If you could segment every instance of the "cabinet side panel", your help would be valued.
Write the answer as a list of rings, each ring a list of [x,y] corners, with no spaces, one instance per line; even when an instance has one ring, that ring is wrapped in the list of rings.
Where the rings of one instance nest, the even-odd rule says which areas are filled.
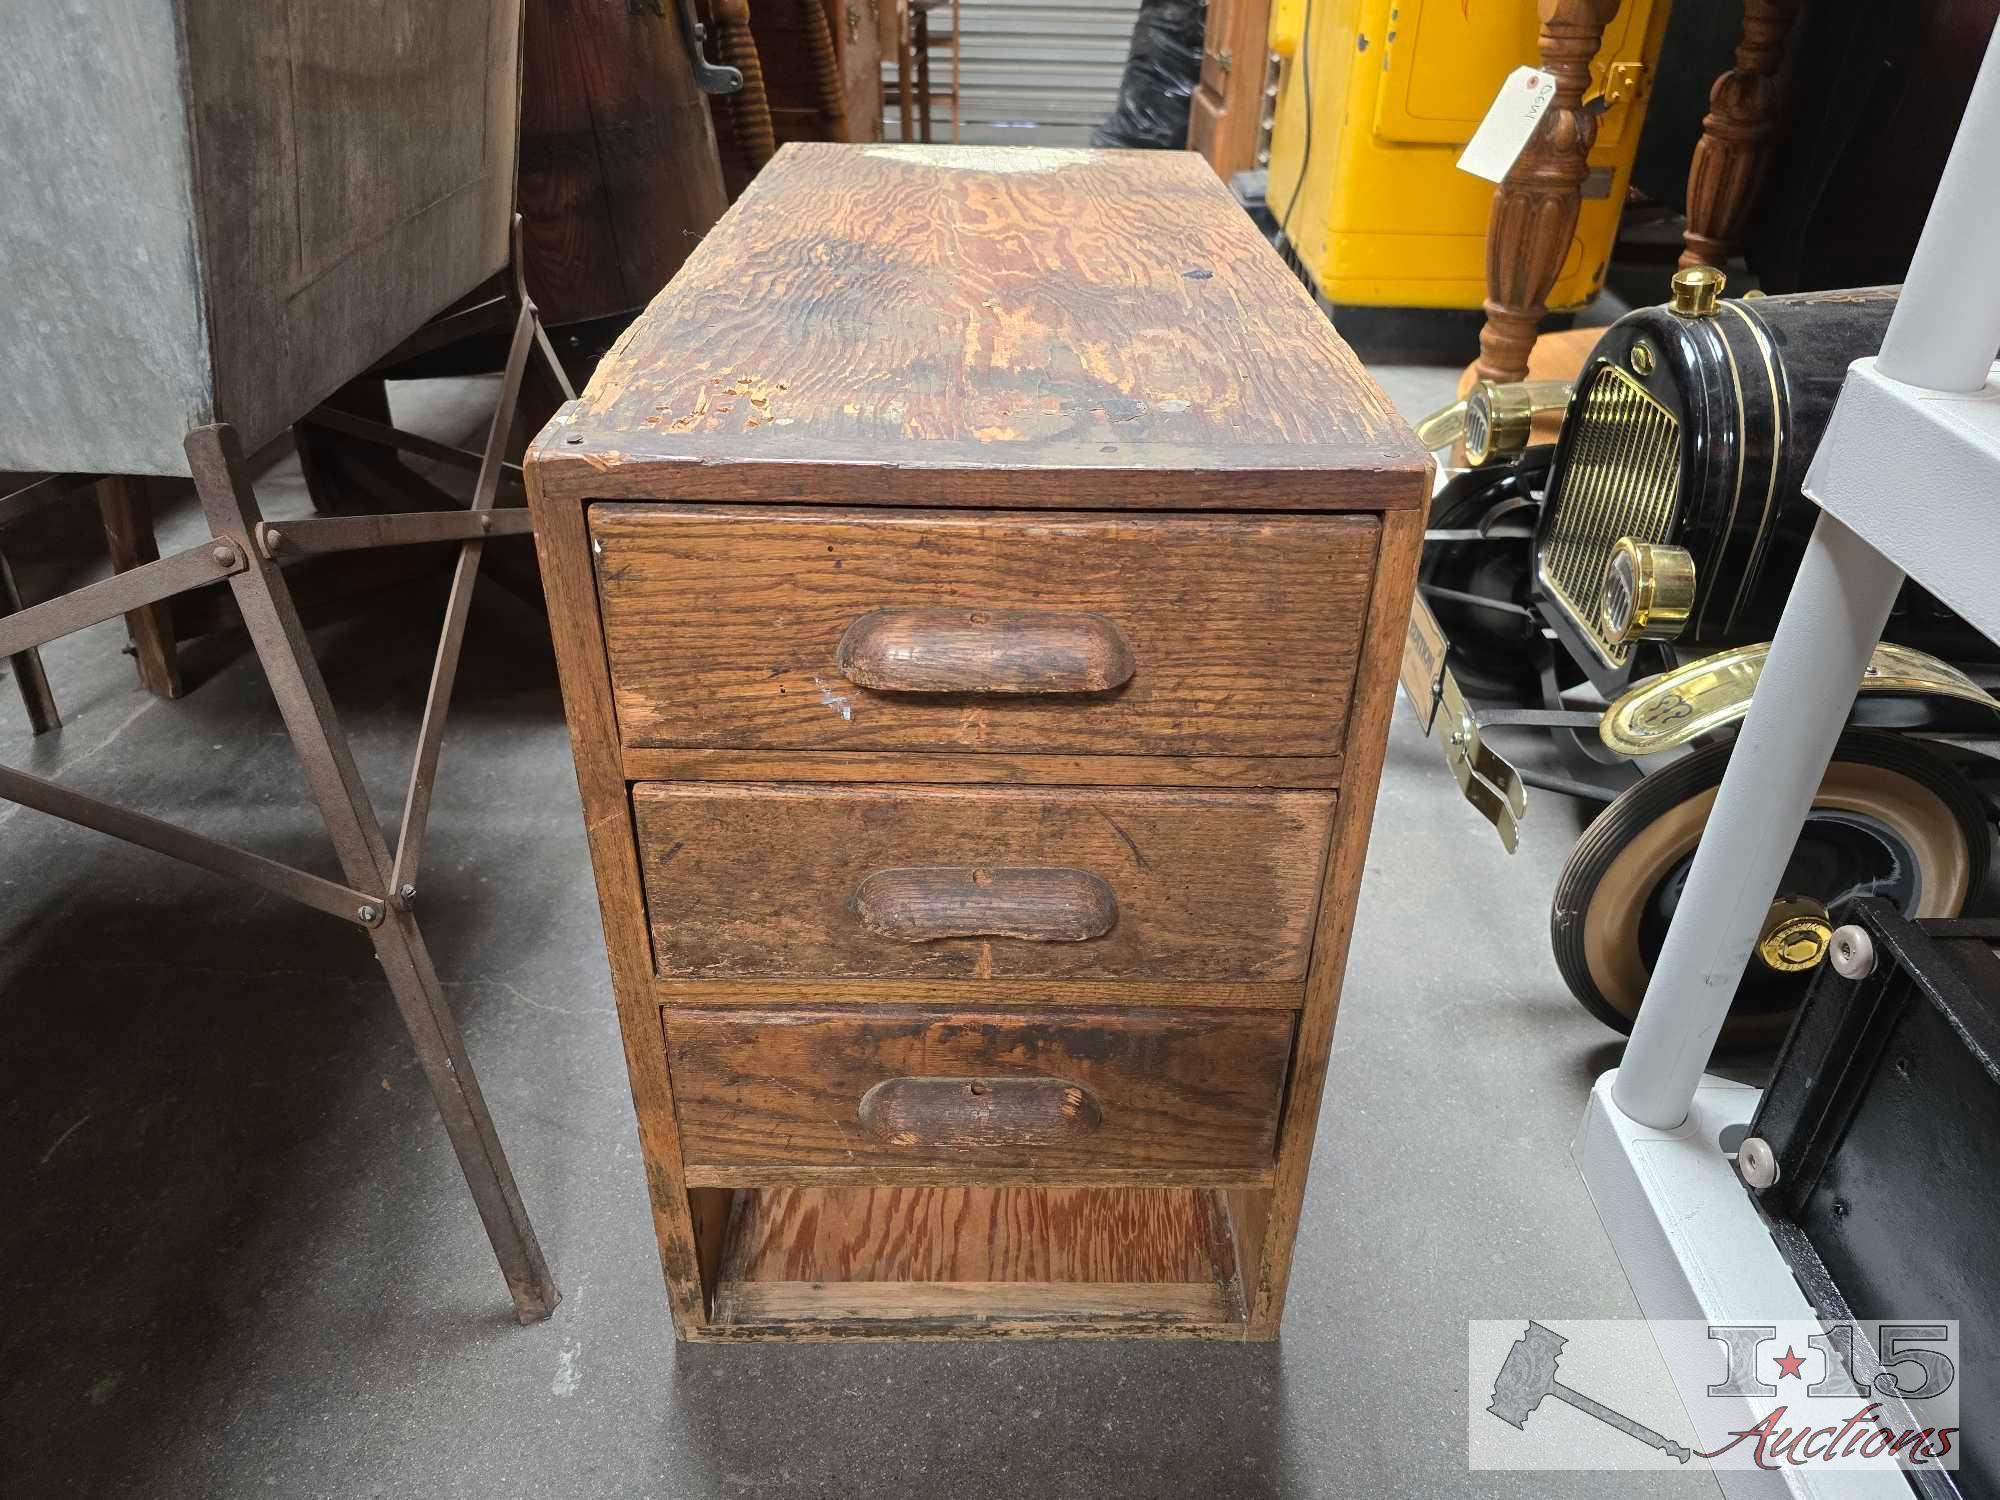
[[[696,1230],[683,1174],[680,1143],[658,1011],[652,996],[652,962],[628,796],[619,765],[610,690],[583,510],[570,504],[544,504],[537,471],[531,466],[526,474],[531,505],[535,511],[537,547],[586,826],[655,1227],[677,1330],[684,1336],[706,1321]],[[704,1204],[706,1219],[716,1206]]]
[[[195,161],[219,417],[238,426],[248,448],[269,439],[507,261],[518,116],[520,0],[434,0],[427,5],[387,7],[355,0],[184,0]]]
[[[1329,1061],[1334,1027],[1397,686],[1400,659],[1422,544],[1423,516],[1415,511],[1385,514],[1380,551],[1359,660],[1347,739],[1346,766],[1322,892],[1304,1006],[1297,1030],[1279,1140],[1278,1168],[1262,1237],[1261,1267],[1244,1271],[1252,1337],[1271,1336],[1281,1316]]]

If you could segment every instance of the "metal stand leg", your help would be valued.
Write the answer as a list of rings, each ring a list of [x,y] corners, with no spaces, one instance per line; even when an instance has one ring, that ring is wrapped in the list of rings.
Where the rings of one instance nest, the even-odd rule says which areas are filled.
[[[240,547],[250,565],[229,580],[350,886],[365,890],[388,890],[393,861],[345,740],[280,569],[260,552],[255,532],[262,518],[246,475],[239,440],[228,426],[208,426],[191,433],[186,444],[197,489],[213,534]],[[559,1300],[458,1032],[412,915],[392,903],[370,934],[523,1323],[546,1318]]]
[[[1830,514],[1822,514],[1809,544],[1621,1063],[1612,1097],[1626,1116],[1655,1129],[1674,1130],[1684,1119],[1763,923],[1904,575]]]

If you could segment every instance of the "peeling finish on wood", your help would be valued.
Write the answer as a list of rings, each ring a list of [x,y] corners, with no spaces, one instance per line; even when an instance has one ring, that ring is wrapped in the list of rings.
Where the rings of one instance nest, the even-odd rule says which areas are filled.
[[[1268,1167],[1294,1022],[1290,1013],[1162,1011],[948,1011],[878,1010],[669,1011],[663,1020],[685,1156],[691,1167],[980,1165],[1060,1172],[1065,1169]],[[864,1096],[886,1078],[939,1075],[972,1079],[1051,1078],[1088,1090],[1102,1112],[1099,1128],[1077,1139],[883,1140],[866,1130],[859,1113]]]
[[[684,781],[889,782],[908,785],[939,784],[1098,786],[1234,787],[1272,789],[1337,789],[1340,779],[1340,755],[1258,756],[1170,756],[975,753],[971,754],[907,754],[843,751],[780,753],[689,748],[631,748],[620,757],[628,781]]]
[[[732,1237],[732,1274],[745,1281],[879,1283],[905,1286],[943,1283],[1194,1284],[1225,1282],[1234,1274],[1226,1246],[1216,1244],[1214,1194],[1200,1189],[1149,1188],[1012,1187],[758,1189],[745,1192]]]
[[[1328,755],[1341,747],[1354,661],[1381,526],[1373,517],[1208,517],[994,514],[597,505],[589,515],[624,743],[647,748],[1054,752],[1082,755]],[[1058,599],[1069,612],[1101,615],[1116,626],[1138,668],[1118,690],[1090,695],[894,693],[850,683],[835,664],[841,641],[857,619],[877,610],[1042,610]]]
[[[1334,798],[1326,793],[693,784],[648,784],[633,789],[633,807],[661,977],[696,979],[1138,979],[1222,982],[1298,980],[1305,976],[1319,869],[1330,833]],[[1099,937],[1073,942],[942,936],[917,943],[869,929],[848,899],[867,877],[885,869],[934,864],[993,869],[1005,864],[1090,872],[1114,892],[1116,921]]]
[[[896,942],[927,942],[950,938],[1002,937],[1039,942],[1079,942],[1105,935],[1117,921],[1115,894],[1102,878],[1088,871],[1070,869],[927,866],[878,871],[864,879],[851,900],[857,917],[871,933]]]
[[[1052,172],[1091,164],[1100,154],[1092,150],[1056,148],[1026,149],[1015,147],[967,145],[922,145],[906,143],[890,143],[866,147],[864,156],[932,170],[1008,174],[1028,172]]]
[[[1037,1147],[1065,1143],[1093,1132],[1102,1124],[1102,1110],[1094,1094],[1080,1085],[1055,1078],[903,1077],[883,1080],[864,1093],[857,1113],[864,1128],[875,1139],[891,1146],[954,1150],[975,1150],[1012,1146]]]
[[[812,143],[784,147],[604,362],[581,402],[536,445],[548,493],[578,498],[658,497],[973,505],[1153,504],[1298,510],[1422,505],[1425,459],[1401,419],[1213,173],[1196,156],[1163,152],[1016,153],[1002,149],[865,147]]]
[[[935,1339],[1032,1337],[1093,1339],[1147,1336],[1241,1340],[1245,1335],[1227,1293],[1213,1285],[1148,1283],[1085,1285],[1057,1284],[929,1283],[909,1288],[880,1283],[800,1283],[754,1282],[729,1284],[715,1323],[694,1337],[721,1342],[766,1338],[799,1343],[874,1338]]]
[[[740,1006],[766,1009],[797,1004],[818,1006],[884,1004],[1065,1006],[1132,1005],[1204,1008],[1297,1009],[1304,1001],[1302,982],[1199,983],[1179,980],[1022,980],[973,979],[762,981],[660,979],[654,987],[655,997],[662,1006]]]
[[[1033,610],[882,609],[862,616],[843,635],[835,651],[835,663],[850,683],[883,691],[992,694],[1104,693],[1131,679],[1136,666],[1130,644],[1114,622],[1099,614]]]

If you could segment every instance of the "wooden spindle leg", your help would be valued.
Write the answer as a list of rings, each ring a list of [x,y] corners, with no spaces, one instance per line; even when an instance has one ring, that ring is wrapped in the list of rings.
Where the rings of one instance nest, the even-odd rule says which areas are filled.
[[[150,494],[145,479],[133,476],[114,476],[98,481],[96,492],[113,572],[123,572],[159,559]],[[163,601],[139,608],[125,615],[127,630],[141,687],[157,696],[170,699],[181,697],[182,685],[170,602]]]
[[[42,735],[61,727],[61,718],[37,649],[30,648],[9,658],[8,663],[16,677],[19,691],[33,735]],[[4,554],[0,552],[0,618],[20,611],[25,607]]]
[[[917,74],[917,90],[920,103],[920,141],[927,144],[932,142],[932,106],[930,72],[930,46],[927,7],[914,7],[912,15],[913,42],[912,46]]]
[[[1541,67],[1555,76],[1556,92],[1529,143],[1495,193],[1487,241],[1487,296],[1478,370],[1479,378],[1504,382],[1522,380],[1546,303],[1574,234],[1597,123],[1581,106],[1590,79],[1589,66],[1601,43],[1604,28],[1617,12],[1619,0],[1539,0]]]
[[[1680,267],[1704,264],[1722,267],[1732,252],[1768,161],[1782,96],[1781,71],[1786,43],[1804,0],[1745,0],[1743,26],[1732,69],[1716,79],[1690,171],[1687,190],[1687,221]]]

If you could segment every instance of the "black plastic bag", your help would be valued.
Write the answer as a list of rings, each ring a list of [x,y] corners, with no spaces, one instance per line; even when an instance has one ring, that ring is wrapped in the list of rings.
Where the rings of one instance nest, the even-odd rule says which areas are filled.
[[[1096,147],[1182,150],[1186,144],[1191,98],[1199,82],[1206,15],[1206,0],[1141,0],[1115,111],[1091,136]]]

